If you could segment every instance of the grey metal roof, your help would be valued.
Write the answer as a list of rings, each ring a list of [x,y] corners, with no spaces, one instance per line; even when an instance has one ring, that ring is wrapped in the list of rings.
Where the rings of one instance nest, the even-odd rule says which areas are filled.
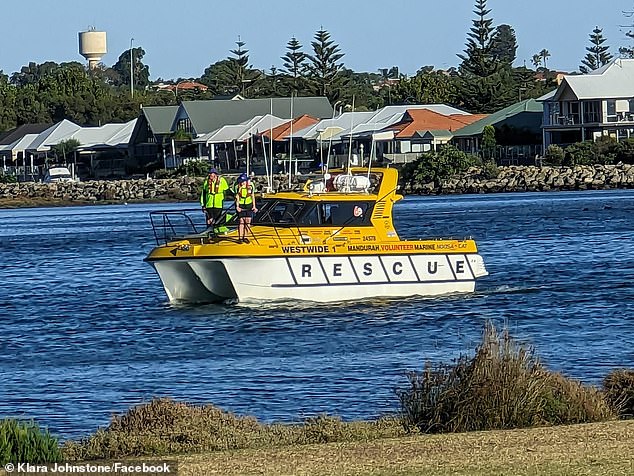
[[[334,130],[338,129],[340,131],[350,130],[351,126],[353,128],[358,125],[366,122],[377,113],[374,112],[363,111],[359,112],[345,112],[334,118],[324,119],[317,123],[294,133],[292,137],[295,139],[299,138],[308,140],[315,139],[320,136],[320,132],[330,128]],[[336,135],[332,135],[333,139]]]
[[[175,121],[185,117],[189,118],[196,134],[201,135],[214,131],[225,125],[238,124],[259,115],[272,114],[277,117],[285,119],[291,119],[291,104],[292,106],[292,117],[298,117],[307,114],[317,118],[325,118],[332,117],[333,109],[326,97],[296,97],[294,99],[288,98],[229,100],[183,101],[177,114]]]
[[[37,123],[35,124],[25,124],[17,127],[8,131],[0,133],[0,145],[6,145],[14,143],[23,137],[28,134],[38,134],[44,131],[49,128],[54,124],[50,123]]]
[[[126,123],[112,123],[97,127],[88,127],[82,128],[72,134],[72,138],[78,140],[80,144],[78,150],[87,150],[98,146],[105,147],[127,147],[133,130],[137,120],[135,119]]]
[[[634,59],[626,59],[618,58],[604,66],[587,74],[581,75],[565,75],[554,97],[555,102],[559,99],[560,95],[565,91],[568,85],[578,100],[589,99],[622,98],[634,98]]]
[[[448,130],[443,129],[441,130],[430,130],[416,131],[416,135],[422,138],[452,138],[454,134]]]
[[[266,115],[256,116],[250,120],[236,125],[225,125],[215,131],[200,136],[193,141],[197,143],[226,143],[236,141],[242,141],[247,140],[250,135],[254,135],[269,130],[288,121],[266,113]]]
[[[179,109],[179,106],[151,106],[142,108],[142,113],[144,114],[151,129],[155,135],[168,134],[172,133],[172,128],[174,121],[174,119]]]
[[[38,136],[29,146],[27,150],[32,151],[42,152],[50,150],[50,146],[58,144],[61,141],[70,138],[72,134],[81,129],[80,126],[68,120],[64,119],[60,123],[55,124],[38,135]]]

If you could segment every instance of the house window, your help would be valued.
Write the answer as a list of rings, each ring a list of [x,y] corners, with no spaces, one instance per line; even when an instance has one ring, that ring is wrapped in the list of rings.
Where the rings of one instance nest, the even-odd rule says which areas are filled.
[[[579,103],[577,102],[571,102],[569,105],[569,121],[567,122],[574,124],[578,124],[580,123],[579,112]]]
[[[583,103],[584,123],[601,123],[601,101],[590,101]]]
[[[607,100],[607,122],[617,122],[616,105],[616,101],[614,100]]]
[[[185,131],[191,134],[193,133],[193,129],[190,118],[182,118],[184,119],[179,119],[176,130],[180,129]]]

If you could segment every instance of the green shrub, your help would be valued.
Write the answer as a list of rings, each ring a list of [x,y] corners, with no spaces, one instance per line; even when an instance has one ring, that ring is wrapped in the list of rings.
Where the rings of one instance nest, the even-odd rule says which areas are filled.
[[[634,370],[628,369],[620,369],[611,372],[603,379],[603,390],[607,401],[616,412],[620,418],[634,418]]]
[[[546,151],[545,156],[547,160],[550,165],[558,166],[563,164],[565,156],[565,153],[563,148],[555,144],[550,144]]]
[[[495,161],[491,160],[485,160],[482,166],[482,174],[485,179],[495,179],[499,176],[500,170]]]
[[[62,449],[66,460],[85,460],[119,458],[130,456],[155,455],[234,449],[271,447],[288,445],[309,444],[334,441],[348,441],[405,435],[400,420],[386,418],[371,422],[343,422],[336,417],[321,416],[309,419],[303,424],[286,425],[280,424],[262,424],[252,417],[239,417],[211,405],[196,406],[178,402],[165,398],[160,398],[132,408],[125,414],[113,417],[109,426],[80,441],[67,441]]]
[[[572,166],[579,165],[593,165],[596,161],[596,151],[594,142],[590,141],[586,141],[569,145],[565,150],[565,154],[564,165]]]
[[[630,138],[620,142],[617,148],[616,155],[616,160],[621,162],[630,164],[634,164],[634,138]]]
[[[62,461],[62,456],[58,444],[57,439],[50,435],[47,430],[40,429],[38,425],[33,422],[23,422],[12,419],[0,420],[0,466],[9,462],[16,463],[29,463],[38,464],[60,462]]]
[[[0,173],[0,183],[17,183],[17,177],[13,175],[9,175],[2,173]]]
[[[458,173],[466,171],[469,167],[482,164],[480,159],[462,152],[454,146],[449,144],[442,146],[437,152],[428,152],[423,154],[416,160],[405,165],[402,170],[401,175],[404,184],[414,185],[415,183],[424,184],[432,182],[437,186],[443,181]]]
[[[187,163],[175,169],[159,169],[154,172],[154,178],[160,179],[169,178],[175,178],[185,176],[191,176],[198,177],[207,176],[210,165],[209,160],[192,160]]]
[[[516,343],[505,330],[501,337],[492,324],[486,323],[482,343],[477,347],[474,357],[462,356],[452,365],[426,366],[422,372],[412,372],[408,375],[409,387],[397,392],[401,405],[402,419],[407,430],[416,429],[426,433],[451,432],[527,427],[546,424],[559,424],[600,421],[614,417],[599,391],[545,370],[534,355],[531,349]]]

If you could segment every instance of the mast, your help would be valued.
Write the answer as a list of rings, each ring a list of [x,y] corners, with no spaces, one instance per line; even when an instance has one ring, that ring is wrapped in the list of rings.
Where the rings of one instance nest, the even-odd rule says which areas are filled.
[[[348,169],[347,173],[350,174],[351,163],[352,155],[352,141],[353,119],[354,107],[355,97],[353,94],[352,100],[352,104],[350,120],[350,136],[349,145],[348,160],[347,169]]]
[[[290,191],[292,184],[292,169],[293,147],[292,135],[293,131],[293,92],[291,92],[290,111],[290,118],[291,120],[290,125],[289,148],[289,158],[288,181],[288,186]],[[297,176],[297,162],[295,165],[295,172]]]
[[[270,164],[270,177],[267,177],[270,191],[272,190],[273,180],[273,126],[272,120],[273,114],[273,98],[270,98],[270,134],[269,155],[271,163]]]

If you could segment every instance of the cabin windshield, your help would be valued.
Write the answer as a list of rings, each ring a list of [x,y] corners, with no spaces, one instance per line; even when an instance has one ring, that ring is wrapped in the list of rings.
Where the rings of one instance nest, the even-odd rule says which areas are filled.
[[[265,199],[260,202],[260,207],[253,220],[253,225],[300,226],[371,226],[371,218],[374,202],[365,200],[355,201],[311,202],[307,201],[276,199]]]

